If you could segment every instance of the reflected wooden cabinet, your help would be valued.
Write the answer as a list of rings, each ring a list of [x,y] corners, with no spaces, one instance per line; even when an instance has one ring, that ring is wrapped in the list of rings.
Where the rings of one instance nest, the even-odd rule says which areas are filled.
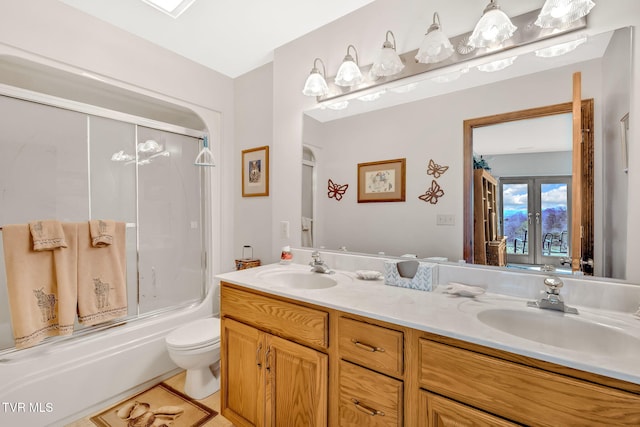
[[[489,245],[498,241],[497,228],[499,217],[499,213],[497,207],[497,181],[487,170],[481,169],[474,169],[474,176],[473,190],[474,220],[474,256],[473,260],[475,264],[492,265],[505,265],[504,261],[506,257],[506,246],[492,247],[490,249]],[[493,256],[488,256],[489,249],[501,251]]]

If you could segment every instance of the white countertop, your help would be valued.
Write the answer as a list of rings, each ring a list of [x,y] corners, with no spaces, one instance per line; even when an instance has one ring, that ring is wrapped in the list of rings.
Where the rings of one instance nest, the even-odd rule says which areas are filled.
[[[329,276],[338,281],[336,286],[324,289],[302,289],[283,286],[268,278],[269,274],[278,271],[310,271],[308,266],[297,264],[285,266],[272,264],[264,266],[217,275],[217,279],[252,289],[268,293],[371,318],[498,349],[586,371],[640,384],[640,320],[631,314],[577,306],[579,314],[575,315],[527,307],[526,299],[492,293],[486,293],[472,298],[456,296],[443,293],[441,285],[432,292],[427,292],[384,285],[384,280],[359,280],[354,272],[337,271]],[[612,352],[604,341],[599,349],[599,342],[589,341],[588,345],[601,351],[581,351],[544,344],[507,333],[486,325],[477,318],[478,313],[491,309],[527,310],[550,316],[574,316],[575,321],[584,321],[611,328],[614,333],[623,333],[629,335],[629,346],[618,353]],[[576,336],[571,336],[572,341],[576,343]]]

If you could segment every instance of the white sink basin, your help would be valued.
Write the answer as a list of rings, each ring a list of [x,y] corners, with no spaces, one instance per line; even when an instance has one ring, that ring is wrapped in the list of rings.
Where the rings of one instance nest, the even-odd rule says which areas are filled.
[[[476,316],[482,323],[506,333],[540,343],[571,350],[603,355],[620,354],[640,354],[640,339],[626,333],[614,327],[581,319],[579,315],[566,314],[550,310],[534,309],[513,310],[505,309],[490,309],[479,312]]]
[[[300,289],[326,289],[337,285],[337,279],[334,278],[333,275],[300,270],[294,271],[283,270],[279,271],[269,271],[260,275],[261,279],[269,283],[274,285]]]

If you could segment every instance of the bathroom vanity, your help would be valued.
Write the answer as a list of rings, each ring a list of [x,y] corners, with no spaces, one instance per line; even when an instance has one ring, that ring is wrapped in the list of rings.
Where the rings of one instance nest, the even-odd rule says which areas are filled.
[[[592,352],[587,349],[564,349],[523,339],[488,326],[478,314],[492,310],[517,312],[546,311],[526,307],[526,300],[490,293],[474,298],[457,297],[439,292],[425,292],[385,286],[383,281],[364,281],[347,272],[308,277],[308,267],[297,265],[285,267],[272,265],[221,275],[222,371],[221,413],[238,426],[330,425],[335,426],[407,426],[614,425],[640,425],[640,378],[635,341],[640,342],[640,325],[632,325],[628,354],[613,354],[605,348]],[[587,309],[580,315],[587,319],[600,315]],[[624,321],[612,314],[619,327]],[[560,313],[539,313],[543,315],[564,316]]]

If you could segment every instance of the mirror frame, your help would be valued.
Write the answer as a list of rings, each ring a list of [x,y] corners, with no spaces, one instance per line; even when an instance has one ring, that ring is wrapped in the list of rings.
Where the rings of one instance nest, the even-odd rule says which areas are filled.
[[[463,125],[463,167],[464,171],[463,182],[463,196],[464,200],[463,213],[463,257],[467,263],[474,264],[473,254],[474,240],[473,185],[473,129],[480,127],[510,122],[573,112],[573,102],[563,103],[464,120]],[[582,131],[583,135],[582,153],[580,157],[573,155],[573,160],[582,159],[583,188],[582,193],[582,210],[581,221],[583,228],[583,236],[581,240],[581,259],[593,259],[594,243],[594,191],[593,161],[594,157],[594,132],[583,127]],[[583,123],[593,123],[593,116],[594,103],[593,99],[581,100]],[[585,265],[585,274],[593,274],[593,265]]]

